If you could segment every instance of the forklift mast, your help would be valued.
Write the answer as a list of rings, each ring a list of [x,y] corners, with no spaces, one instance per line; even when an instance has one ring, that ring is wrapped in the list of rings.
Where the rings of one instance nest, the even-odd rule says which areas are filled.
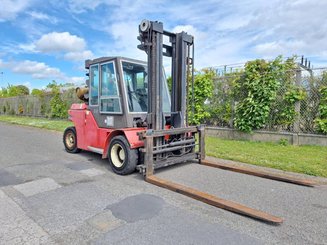
[[[192,70],[192,82],[193,80],[194,63],[193,61],[194,51],[193,47],[194,41],[194,37],[184,32],[178,33],[172,33],[164,30],[162,22],[143,20],[139,26],[139,33],[138,40],[142,43],[137,47],[146,52],[148,65],[148,103],[147,128],[146,132],[140,133],[140,138],[145,142],[143,151],[145,151],[144,164],[137,167],[147,176],[152,176],[154,168],[155,169],[195,159],[201,160],[205,158],[204,145],[204,128],[202,125],[196,126],[189,126],[187,121],[188,93],[190,70]],[[171,103],[171,111],[168,113],[163,111],[162,101],[163,103],[163,56],[169,57],[171,61],[171,74],[172,80]],[[199,134],[198,141],[198,152],[195,151],[197,133]],[[168,37],[169,45],[163,42],[164,37]]]
[[[139,36],[138,38],[141,42],[138,48],[145,51],[147,54],[149,81],[148,86],[148,111],[147,124],[149,129],[158,130],[164,129],[166,116],[163,110],[162,102],[163,94],[163,56],[170,57],[171,59],[171,73],[172,81],[170,123],[171,127],[175,128],[179,128],[187,126],[187,86],[188,76],[190,69],[190,64],[192,71],[194,65],[193,58],[190,57],[190,51],[193,47],[194,37],[184,32],[178,33],[172,33],[164,30],[162,22],[156,22],[145,20],[143,20],[139,26]],[[165,36],[169,38],[170,45],[163,44],[163,37]]]

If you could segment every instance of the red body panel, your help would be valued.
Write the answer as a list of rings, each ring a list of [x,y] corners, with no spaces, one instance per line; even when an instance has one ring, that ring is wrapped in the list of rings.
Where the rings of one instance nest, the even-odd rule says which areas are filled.
[[[73,104],[68,112],[70,116],[70,120],[74,123],[76,129],[77,137],[77,147],[81,149],[90,151],[89,147],[97,148],[103,150],[102,158],[106,158],[109,144],[111,139],[115,136],[124,134],[129,143],[131,148],[138,148],[144,146],[144,142],[139,140],[137,133],[146,130],[146,128],[121,128],[117,129],[109,128],[99,128],[93,115],[85,103],[82,104]]]

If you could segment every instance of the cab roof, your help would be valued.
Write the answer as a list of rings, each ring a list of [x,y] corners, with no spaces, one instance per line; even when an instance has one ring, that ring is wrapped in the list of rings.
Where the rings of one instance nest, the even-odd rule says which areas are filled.
[[[132,62],[139,63],[146,65],[147,63],[144,61],[139,60],[125,57],[119,56],[109,56],[107,57],[101,57],[93,59],[89,59],[85,60],[85,69],[89,69],[90,66],[94,64],[104,63],[105,62],[115,60],[119,61],[120,60],[128,61]]]

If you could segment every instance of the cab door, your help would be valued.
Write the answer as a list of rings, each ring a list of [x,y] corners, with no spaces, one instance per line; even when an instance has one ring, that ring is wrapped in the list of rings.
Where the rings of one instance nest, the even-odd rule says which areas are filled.
[[[99,127],[96,121],[97,114],[99,114],[99,101],[100,79],[100,68],[99,64],[95,64],[90,66],[89,73],[89,90],[90,88],[89,97],[89,104],[90,110],[85,111],[85,121],[84,134],[88,145],[86,146],[98,147],[98,129]]]

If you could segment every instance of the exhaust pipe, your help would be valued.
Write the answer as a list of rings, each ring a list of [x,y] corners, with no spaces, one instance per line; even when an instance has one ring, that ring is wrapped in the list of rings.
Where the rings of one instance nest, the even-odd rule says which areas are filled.
[[[87,102],[89,98],[88,94],[89,90],[89,88],[85,87],[83,88],[77,87],[75,91],[78,98],[83,101]]]

